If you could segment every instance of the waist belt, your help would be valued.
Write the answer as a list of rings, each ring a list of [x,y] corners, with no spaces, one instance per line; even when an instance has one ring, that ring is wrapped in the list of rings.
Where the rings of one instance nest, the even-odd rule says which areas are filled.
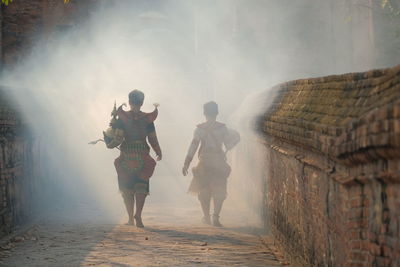
[[[121,146],[121,150],[128,153],[135,152],[140,152],[147,151],[150,149],[145,141],[131,141],[129,142],[124,142]]]

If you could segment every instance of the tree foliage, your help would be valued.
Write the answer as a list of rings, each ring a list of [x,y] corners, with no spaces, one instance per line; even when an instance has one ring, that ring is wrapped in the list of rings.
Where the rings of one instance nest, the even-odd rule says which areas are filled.
[[[13,1],[11,0],[1,0],[2,2],[1,3],[5,5],[7,5]],[[63,0],[65,2],[63,3],[67,3],[71,1],[69,0]]]
[[[12,0],[2,0],[2,4],[8,5],[11,1],[12,3]]]

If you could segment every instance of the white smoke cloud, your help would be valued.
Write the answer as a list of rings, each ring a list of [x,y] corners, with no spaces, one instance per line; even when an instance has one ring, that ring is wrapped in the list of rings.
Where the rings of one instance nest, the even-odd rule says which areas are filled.
[[[168,1],[119,1],[112,4],[106,1],[92,10],[87,21],[59,34],[49,41],[39,43],[30,56],[13,71],[3,75],[2,83],[18,89],[14,90],[15,96],[24,107],[26,117],[35,127],[50,154],[53,182],[65,192],[67,202],[73,199],[105,207],[110,217],[124,214],[122,199],[119,195],[113,161],[118,155],[118,151],[109,151],[103,145],[89,146],[87,142],[101,137],[101,132],[107,127],[114,100],[119,104],[126,103],[128,93],[134,89],[141,89],[146,95],[143,111],[151,111],[153,102],[161,103],[160,114],[156,126],[164,158],[158,165],[151,181],[151,195],[148,200],[149,204],[167,203],[170,207],[191,207],[198,205],[196,199],[185,194],[190,180],[179,173],[196,124],[202,122],[202,104],[212,99],[219,103],[221,112],[219,119],[227,122],[241,132],[243,141],[231,156],[234,172],[230,178],[230,193],[226,203],[225,212],[238,213],[238,206],[256,217],[263,205],[262,176],[263,163],[244,159],[261,160],[263,151],[255,145],[253,134],[244,123],[263,111],[274,96],[269,92],[254,93],[280,82],[309,75],[319,75],[331,73],[332,67],[320,63],[329,60],[322,58],[305,63],[307,58],[316,59],[331,48],[315,50],[307,44],[320,46],[318,32],[302,37],[296,36],[290,25],[295,25],[295,20],[288,19],[301,15],[297,9],[285,9],[280,3],[261,1],[194,1],[172,0]],[[242,105],[244,98],[256,93]],[[33,95],[37,100],[33,101],[27,95]],[[253,104],[261,100],[261,104]]]

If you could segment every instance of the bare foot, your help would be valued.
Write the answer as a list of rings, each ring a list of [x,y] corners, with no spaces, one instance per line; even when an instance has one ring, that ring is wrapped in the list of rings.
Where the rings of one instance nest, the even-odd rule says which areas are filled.
[[[219,216],[215,215],[213,215],[213,226],[218,227],[222,227],[224,226],[220,223],[219,219]]]
[[[134,221],[130,219],[125,225],[135,225]]]
[[[134,218],[136,222],[136,226],[139,228],[143,228],[144,226],[142,220],[142,218],[138,216],[134,216]]]
[[[210,216],[206,216],[202,218],[202,222],[205,224],[211,225],[211,223]]]

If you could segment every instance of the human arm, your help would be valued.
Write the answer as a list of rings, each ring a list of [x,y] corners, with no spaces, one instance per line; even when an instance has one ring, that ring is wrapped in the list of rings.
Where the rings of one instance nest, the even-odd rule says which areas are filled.
[[[159,161],[162,159],[162,155],[161,148],[160,148],[156,132],[155,128],[154,123],[150,123],[147,130],[148,130],[148,140],[152,148],[155,152],[157,157],[158,162]]]
[[[191,162],[198,148],[200,143],[200,139],[198,130],[196,128],[193,139],[189,147],[189,149],[185,159],[183,168],[182,169],[182,173],[185,177],[188,173],[188,170]]]
[[[236,130],[230,129],[226,129],[226,133],[225,133],[223,142],[225,146],[227,152],[236,146],[240,141],[240,135]]]

